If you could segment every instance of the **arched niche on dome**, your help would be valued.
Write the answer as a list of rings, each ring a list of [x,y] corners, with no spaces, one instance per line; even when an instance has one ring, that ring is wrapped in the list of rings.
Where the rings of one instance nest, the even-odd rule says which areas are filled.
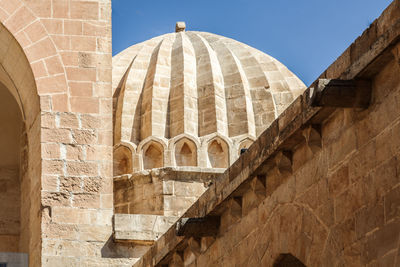
[[[306,89],[305,85],[292,73],[277,60],[264,53],[232,39],[208,33],[186,31],[159,36],[128,48],[113,58],[113,88],[117,88],[114,94],[118,98],[115,119],[115,141],[128,140],[138,145],[145,138],[157,136],[168,144],[168,149],[164,148],[164,166],[174,166],[176,161],[174,154],[176,137],[183,134],[191,136],[194,142],[199,141],[198,150],[198,165],[202,167],[209,166],[207,158],[208,139],[216,134],[229,144],[229,162],[233,162],[238,156],[238,141],[246,138],[259,136],[272,122],[278,113],[292,102],[292,93],[301,92]]]
[[[275,261],[273,265],[273,267],[306,267],[301,261],[291,254],[289,253],[287,254],[281,254]]]
[[[207,149],[209,165],[213,168],[225,168],[229,167],[229,149],[228,145],[225,141],[220,138],[216,138],[211,140],[209,144]]]
[[[238,152],[239,157],[242,153],[242,150],[247,149],[254,143],[254,141],[248,138],[244,139],[244,140],[240,142]]]
[[[143,167],[145,169],[150,169],[163,167],[164,163],[164,159],[163,154],[164,154],[164,150],[163,146],[159,143],[155,141],[150,141],[149,143],[144,146],[143,147],[142,151]]]
[[[113,175],[116,176],[125,174],[129,174],[133,172],[133,170],[132,149],[125,145],[121,144],[114,148],[113,155]]]
[[[191,140],[187,138],[182,138],[175,143],[175,147],[174,151],[175,157],[176,166],[198,166],[197,159],[197,147],[195,143]]]

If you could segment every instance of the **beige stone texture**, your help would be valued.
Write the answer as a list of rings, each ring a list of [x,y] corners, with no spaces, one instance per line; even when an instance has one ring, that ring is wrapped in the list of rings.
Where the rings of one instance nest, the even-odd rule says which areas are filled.
[[[311,98],[316,82],[308,88],[278,61],[255,49],[231,39],[209,33],[185,31],[185,25],[178,22],[175,33],[166,34],[128,48],[111,59],[111,0],[0,0],[0,252],[18,252],[29,258],[29,266],[270,266],[300,261],[307,266],[400,266],[400,181],[399,177],[400,117],[400,1],[396,0],[320,77],[325,79],[366,80],[372,84],[372,97],[369,108],[313,107]],[[189,217],[207,225],[211,217],[220,219],[217,236],[177,236]],[[198,223],[198,232],[205,227]]]
[[[203,32],[185,32],[183,22],[177,22],[177,32],[163,35],[133,46],[113,57],[114,121],[114,144],[131,143],[132,153],[134,170],[139,170],[163,167],[188,166],[226,168],[236,160],[241,143],[255,139],[305,88],[304,84],[277,60],[259,51],[244,44],[225,37]],[[180,143],[182,139],[187,140],[185,145]],[[221,147],[215,147],[214,143]]]
[[[217,175],[222,172],[217,169],[203,169],[199,171],[198,168],[182,167],[177,168],[164,168],[147,171],[137,172],[130,175],[114,176],[114,208],[116,214],[144,214],[153,215],[172,216],[179,217],[188,209],[207,188],[208,184],[215,179]]]
[[[202,236],[195,232],[187,232],[185,236],[178,236],[182,220],[172,226],[134,266],[360,266],[399,266],[400,237],[399,196],[398,147],[399,141],[398,128],[400,117],[400,84],[399,43],[400,1],[394,1],[374,23],[319,78],[370,80],[372,87],[372,98],[368,108],[314,107],[310,97],[316,83],[312,85],[288,107],[237,161],[224,172],[187,211],[181,218],[202,218],[207,221],[211,216],[220,218],[218,233],[213,236]]]
[[[167,34],[130,47],[113,58],[114,170],[114,207],[117,214],[132,214],[148,218],[148,214],[164,216],[181,216],[197,199],[205,190],[215,176],[215,171],[222,172],[227,168],[239,157],[241,149],[247,149],[255,139],[292,100],[305,89],[304,84],[280,63],[266,54],[231,39],[203,32],[185,32],[185,23],[177,22],[175,33]],[[146,236],[159,236],[159,232],[143,233],[142,239]],[[141,234],[132,230],[132,241]],[[115,237],[118,241],[123,235],[115,233]],[[181,174],[171,175],[175,172]]]
[[[107,0],[91,1],[47,0],[2,0],[0,4],[0,80],[2,84],[1,95],[8,91],[14,97],[21,114],[18,119],[16,110],[1,103],[5,110],[2,114],[13,114],[4,121],[1,116],[1,129],[8,129],[8,133],[13,135],[12,139],[1,136],[1,151],[7,152],[8,157],[17,163],[13,172],[1,165],[1,182],[7,193],[2,195],[8,200],[1,201],[8,209],[2,209],[1,228],[8,230],[0,233],[2,251],[6,249],[29,254],[29,266],[116,266],[129,266],[133,262],[128,256],[115,260],[107,256],[119,252],[119,247],[109,245],[112,232],[113,199],[112,192],[112,111],[106,108],[112,104],[111,90],[111,2]],[[24,125],[17,129],[22,133],[11,133],[20,120]],[[3,225],[4,214],[9,220]],[[6,241],[9,245],[3,249]],[[9,173],[15,173],[13,178]]]
[[[178,217],[170,216],[162,216],[143,214],[115,214],[114,218],[115,230],[114,237],[118,240],[126,240],[133,241],[139,244],[151,244],[156,240],[163,234],[177,221]]]

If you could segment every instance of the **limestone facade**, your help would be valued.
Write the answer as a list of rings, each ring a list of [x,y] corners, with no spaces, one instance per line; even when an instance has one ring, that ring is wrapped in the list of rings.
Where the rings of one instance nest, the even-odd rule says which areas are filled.
[[[400,262],[399,166],[400,70],[400,0],[396,0],[319,78],[359,81],[372,86],[372,98],[367,108],[341,107],[340,103],[362,98],[354,86],[335,101],[335,106],[313,106],[319,81],[307,88],[278,61],[237,41],[204,32],[186,32],[184,23],[177,23],[176,31],[133,46],[111,59],[111,0],[0,0],[0,252],[21,253],[28,257],[30,266],[271,266],[284,266],[289,263],[308,266],[398,266]],[[241,148],[249,149],[240,155]]]
[[[113,259],[108,255],[113,252],[106,245],[112,234],[113,199],[112,184],[112,81],[111,30],[111,0],[89,1],[50,0],[1,0],[0,5],[0,48],[1,113],[1,155],[2,163],[0,167],[2,191],[0,225],[0,251],[29,253],[29,266],[113,266],[131,262],[127,259]],[[13,98],[3,96],[9,93]],[[3,161],[6,156],[10,161]]]
[[[357,94],[357,87],[343,91],[335,87],[322,105],[315,105],[314,92],[320,90],[320,80],[314,83],[284,111],[254,143],[190,208],[152,247],[134,266],[396,266],[400,264],[399,168],[400,76],[399,52],[400,46],[400,1],[394,1],[373,24],[321,75],[320,79],[361,80],[370,94]],[[369,100],[368,107],[351,106],[364,97]],[[354,102],[341,106],[350,95],[354,95]]]
[[[218,175],[223,173],[219,170],[206,169],[200,170],[197,168],[179,168],[163,168],[146,171],[136,172],[130,175],[114,176],[114,210],[116,214],[148,214],[172,216],[181,216],[201,195]]]

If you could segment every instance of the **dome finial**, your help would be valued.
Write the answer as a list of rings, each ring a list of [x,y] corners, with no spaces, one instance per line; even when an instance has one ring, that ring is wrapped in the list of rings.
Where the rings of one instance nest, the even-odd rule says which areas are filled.
[[[177,21],[179,22],[176,22],[175,32],[180,32],[185,31],[186,27],[186,26],[185,22],[181,21]]]

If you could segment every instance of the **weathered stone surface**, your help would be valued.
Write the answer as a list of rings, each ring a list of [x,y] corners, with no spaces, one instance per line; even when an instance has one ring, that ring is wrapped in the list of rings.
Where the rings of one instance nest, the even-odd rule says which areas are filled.
[[[114,214],[114,238],[118,241],[128,240],[132,242],[141,243],[145,244],[154,242],[163,234],[177,221],[178,217],[166,216],[151,215],[141,214]]]
[[[30,266],[78,266],[87,264],[85,257],[89,257],[101,266],[101,248],[111,234],[111,217],[106,212],[112,213],[112,198],[99,196],[104,193],[111,194],[111,183],[108,189],[95,192],[82,185],[87,176],[103,179],[111,179],[111,173],[100,172],[102,165],[113,160],[111,153],[104,153],[104,143],[108,143],[111,152],[111,136],[104,137],[99,132],[105,131],[112,123],[111,110],[107,115],[100,107],[100,103],[105,106],[111,105],[111,46],[105,47],[100,51],[97,46],[97,39],[102,39],[104,43],[111,40],[111,16],[104,16],[104,12],[112,7],[110,1],[78,1],[74,2],[39,0],[28,1],[18,0],[5,0],[0,3],[1,15],[0,53],[2,69],[0,79],[2,85],[1,92],[10,92],[15,100],[9,101],[2,95],[0,106],[7,109],[0,112],[8,116],[11,121],[4,124],[0,117],[1,133],[0,139],[8,143],[7,147],[2,145],[0,171],[2,173],[3,165],[13,165],[3,160],[2,155],[6,153],[9,160],[14,158],[14,154],[19,155],[16,166],[19,171],[14,180],[17,184],[18,190],[1,174],[0,181],[3,196],[7,196],[12,205],[2,198],[0,202],[11,208],[15,205],[15,210],[19,217],[14,219],[7,209],[1,207],[2,213],[15,222],[4,225],[0,215],[0,224],[11,230],[13,224],[19,224],[19,232],[15,233],[13,241],[10,234],[7,242],[9,247],[16,252],[28,253]],[[87,60],[78,60],[79,53],[103,60],[97,67]],[[96,25],[104,30],[97,37],[94,31],[89,32],[85,24]],[[83,199],[89,192],[93,199],[103,200],[102,206],[96,205],[88,198]],[[87,150],[100,152],[103,157],[94,159]],[[3,133],[7,127],[13,138],[3,138]],[[15,105],[16,111],[4,104],[3,101]],[[10,196],[19,191],[19,199]],[[92,244],[93,240],[99,243],[95,250]],[[17,124],[20,132],[14,132],[13,127]],[[18,144],[12,149],[8,148],[17,140]],[[109,88],[108,94],[98,88]],[[86,254],[89,248],[97,253]],[[4,245],[0,228],[0,243]],[[89,225],[93,226],[91,232],[86,229]],[[59,242],[55,247],[50,240]]]
[[[277,60],[255,49],[233,40],[210,33],[186,31],[184,23],[178,21],[175,33],[167,34],[130,47],[113,58],[114,114],[115,119],[114,138],[115,145],[129,143],[133,145],[132,156],[138,160],[133,161],[134,170],[139,170],[173,166],[193,166],[203,168],[226,168],[238,158],[240,150],[249,147],[253,142],[294,99],[305,90],[305,86],[300,80]]]
[[[236,41],[208,33],[187,32],[178,24],[178,32],[165,35],[131,47],[111,60],[111,0],[74,1],[54,0],[2,0],[0,4],[0,175],[0,251],[28,253],[30,266],[133,266],[175,265],[197,266],[271,266],[278,260],[295,258],[307,266],[398,266],[400,231],[399,199],[400,97],[400,1],[396,0],[318,79],[369,81],[372,91],[370,105],[364,109],[335,108],[353,106],[336,95],[333,107],[311,107],[311,88],[302,93],[304,85],[279,62]],[[174,222],[181,215],[192,218],[214,216],[221,218],[221,225],[211,238],[192,235],[177,237]],[[368,92],[357,94],[350,85],[341,96],[366,105]],[[155,242],[152,247],[134,244],[132,240]],[[239,157],[240,149],[248,149]]]
[[[200,172],[182,167],[178,169],[172,168],[163,168],[151,171],[137,172],[131,175],[125,175],[114,178],[114,204],[118,213],[141,214],[147,214],[173,216],[181,216],[207,188],[207,184],[211,182],[221,171],[209,169],[204,169]]]
[[[367,108],[369,105],[371,97],[371,85],[369,81],[355,80],[322,79],[319,79],[317,85],[311,88],[310,96],[312,104],[312,106],[329,107],[356,108]]]
[[[211,186],[188,211],[185,216],[221,216],[221,226],[217,237],[211,240],[197,254],[190,251],[188,238],[182,239],[171,234],[171,230],[154,245],[135,266],[160,265],[185,260],[193,266],[229,266],[238,265],[271,266],[284,255],[292,255],[306,266],[354,266],[397,265],[400,234],[398,210],[399,176],[398,150],[392,148],[398,144],[396,131],[400,114],[398,106],[393,99],[397,99],[400,93],[399,65],[390,54],[393,46],[398,46],[399,34],[397,27],[400,22],[400,1],[395,1],[383,14],[321,77],[330,79],[341,78],[351,79],[359,77],[371,80],[373,97],[369,107],[365,110],[317,109],[309,108],[309,88],[300,98],[298,112],[293,105],[277,119],[282,126],[272,124],[236,163],[218,178],[215,186]],[[260,174],[266,176],[266,196],[255,206],[250,181]],[[282,174],[276,166],[276,156],[281,150],[293,152],[291,172]],[[311,126],[320,125],[320,143],[312,149],[309,144],[310,132],[303,133]],[[244,201],[239,209],[231,210],[234,198]],[[374,30],[377,25],[383,26],[378,33]],[[244,213],[242,207],[247,207]]]

